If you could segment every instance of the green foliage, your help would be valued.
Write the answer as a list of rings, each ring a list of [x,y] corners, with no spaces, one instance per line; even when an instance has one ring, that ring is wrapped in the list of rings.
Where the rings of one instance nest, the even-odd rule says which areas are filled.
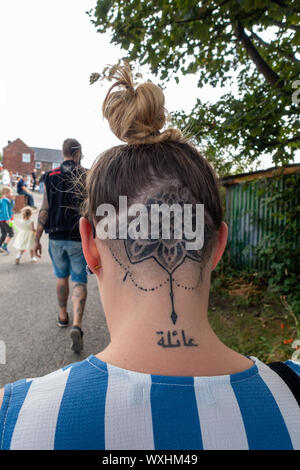
[[[299,268],[300,252],[300,174],[282,175],[280,173],[272,178],[264,178],[249,182],[255,192],[255,197],[258,202],[251,210],[253,221],[259,224],[258,233],[262,234],[259,244],[255,247],[251,246],[252,254],[252,268],[247,267],[241,268],[233,264],[230,244],[229,244],[217,269],[213,275],[213,284],[219,288],[229,283],[234,279],[243,279],[247,282],[282,297],[287,306],[292,310],[300,323],[300,272]]]
[[[173,77],[178,81],[181,75],[197,74],[199,78],[198,84],[200,88],[207,84],[220,87],[235,85],[236,90],[225,94],[215,103],[202,102],[195,96],[195,105],[189,116],[180,111],[174,116],[175,122],[182,122],[182,127],[192,133],[197,144],[202,148],[208,149],[209,156],[216,165],[221,175],[227,174],[234,168],[237,172],[258,161],[265,153],[271,153],[275,164],[284,163],[292,160],[296,150],[300,148],[299,99],[292,100],[296,81],[300,76],[300,62],[297,56],[297,47],[300,41],[300,29],[299,24],[300,0],[290,0],[271,1],[265,0],[179,0],[98,0],[95,9],[88,13],[99,33],[110,32],[113,43],[120,45],[124,50],[128,60],[149,65],[152,71],[163,82]]]
[[[210,296],[209,311],[209,321],[216,334],[226,345],[244,355],[252,355],[267,363],[274,361],[282,361],[290,359],[295,350],[292,346],[292,341],[300,337],[298,332],[294,315],[290,308],[282,302],[280,296],[265,289],[265,286],[261,286],[257,293],[248,297],[231,295],[231,283],[256,284],[253,276],[239,272],[232,273],[220,277],[216,277],[213,282],[213,288]]]
[[[266,235],[256,249],[257,255],[259,258],[268,260],[267,266],[268,268],[267,272],[261,274],[267,281],[269,288],[278,293],[284,296],[291,307],[300,320],[300,273],[299,269],[300,251],[300,179],[298,173],[285,177],[283,185],[282,177],[273,178],[260,181],[257,191],[261,196],[264,204],[272,215],[273,220],[271,226],[266,227]]]

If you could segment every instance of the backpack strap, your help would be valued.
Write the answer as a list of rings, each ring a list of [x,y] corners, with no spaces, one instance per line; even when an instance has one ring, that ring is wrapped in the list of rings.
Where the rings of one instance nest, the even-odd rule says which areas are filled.
[[[267,365],[278,374],[287,385],[290,389],[294,396],[300,408],[300,379],[298,375],[288,366],[285,363],[281,362],[274,362]]]

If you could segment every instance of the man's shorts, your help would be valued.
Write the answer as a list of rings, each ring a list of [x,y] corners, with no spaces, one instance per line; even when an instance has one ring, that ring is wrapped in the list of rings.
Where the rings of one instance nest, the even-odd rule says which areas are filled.
[[[79,283],[87,283],[86,264],[87,264],[82,251],[82,245],[80,241],[64,240],[53,240],[49,239],[49,254],[52,261],[55,277],[62,279],[71,276],[71,281]]]

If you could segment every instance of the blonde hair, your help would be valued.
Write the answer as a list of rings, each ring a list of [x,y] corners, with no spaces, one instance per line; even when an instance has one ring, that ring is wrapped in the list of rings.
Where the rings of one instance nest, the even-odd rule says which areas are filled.
[[[26,206],[21,210],[22,218],[26,220],[30,219],[33,213],[33,212],[30,206]]]
[[[129,144],[148,144],[157,143],[165,141],[179,141],[183,142],[185,140],[180,130],[173,128],[168,128],[162,132],[160,132],[166,123],[167,117],[164,94],[160,87],[150,82],[146,82],[135,87],[131,71],[128,64],[122,67],[120,66],[115,67],[111,78],[116,80],[109,90],[103,103],[102,109],[103,115],[107,120],[112,131],[119,139]],[[113,90],[118,86],[119,90]]]
[[[2,194],[5,195],[3,194],[7,194],[11,192],[12,192],[12,188],[8,186],[4,186],[2,189]]]

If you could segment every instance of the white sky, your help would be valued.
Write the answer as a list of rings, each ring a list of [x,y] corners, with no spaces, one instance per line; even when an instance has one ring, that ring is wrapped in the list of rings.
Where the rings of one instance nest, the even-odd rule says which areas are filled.
[[[101,115],[101,105],[109,85],[101,86],[98,82],[90,86],[89,79],[91,72],[100,72],[105,65],[114,63],[125,54],[121,49],[110,44],[108,36],[97,33],[85,12],[95,6],[97,0],[0,0],[0,149],[7,145],[8,140],[12,141],[19,137],[29,146],[61,149],[64,138],[73,137],[81,142],[85,157],[82,163],[88,167],[101,152],[120,142],[112,133]],[[190,111],[197,97],[214,100],[225,91],[208,87],[201,90],[197,89],[197,76],[188,76],[181,80],[179,85],[170,82],[165,91],[167,111],[181,110]],[[262,167],[270,166],[270,160],[266,159]]]

